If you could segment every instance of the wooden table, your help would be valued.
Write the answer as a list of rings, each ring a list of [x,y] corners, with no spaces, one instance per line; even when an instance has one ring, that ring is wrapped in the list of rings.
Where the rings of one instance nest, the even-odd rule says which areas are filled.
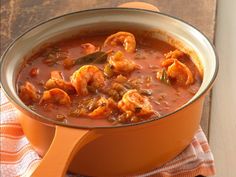
[[[67,13],[86,9],[106,7],[115,7],[122,3],[126,2],[130,2],[132,0],[118,0],[114,1],[102,0],[44,0],[1,0],[1,29],[0,33],[1,37],[1,44],[0,51],[2,56],[2,53],[13,39],[14,39],[22,33],[36,24],[50,18],[61,15]],[[147,0],[143,1],[158,6],[161,12],[172,15],[184,20],[198,28],[201,31],[212,41],[214,41],[215,18],[216,12],[216,0]],[[210,113],[211,105],[211,93],[206,98],[202,118],[201,125],[208,138],[209,132]]]

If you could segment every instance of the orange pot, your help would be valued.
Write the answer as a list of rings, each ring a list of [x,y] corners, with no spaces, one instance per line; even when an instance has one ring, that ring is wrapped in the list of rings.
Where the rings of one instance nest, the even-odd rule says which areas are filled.
[[[137,9],[115,8],[108,8],[104,9],[97,9],[78,12],[65,15],[47,21],[38,25],[22,35],[13,42],[5,52],[1,59],[1,85],[8,97],[19,110],[19,115],[22,127],[27,138],[35,149],[43,158],[41,162],[31,176],[64,176],[67,170],[84,175],[91,176],[120,176],[135,175],[146,172],[162,165],[176,156],[190,143],[199,125],[200,120],[203,107],[204,96],[214,82],[218,69],[218,61],[216,55],[212,46],[203,34],[191,26],[182,21],[166,15],[157,12]],[[103,30],[104,26],[109,30],[115,30],[138,29],[142,31],[151,31],[152,35],[174,45],[183,49],[189,54],[203,75],[203,82],[198,92],[190,101],[174,112],[159,119],[147,121],[130,125],[124,125],[109,127],[83,127],[55,121],[37,114],[24,105],[18,97],[15,88],[15,79],[21,63],[24,57],[40,46],[50,41],[54,41],[71,35],[78,31],[81,33],[91,31],[96,28],[96,31]]]

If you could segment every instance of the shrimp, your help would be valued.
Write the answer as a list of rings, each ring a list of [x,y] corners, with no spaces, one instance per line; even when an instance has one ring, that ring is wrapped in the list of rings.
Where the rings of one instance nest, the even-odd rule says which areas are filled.
[[[88,86],[90,86],[97,89],[98,88],[102,87],[105,85],[104,76],[102,72],[96,66],[92,65],[84,65],[79,69],[75,71],[72,75],[70,79],[72,84],[76,90],[76,91],[78,94],[83,96],[88,95]]]
[[[95,47],[93,44],[89,43],[84,43],[86,44],[81,44],[81,48],[82,47],[84,52],[86,55],[89,54],[99,51],[101,49],[99,47]]]
[[[124,49],[128,52],[131,53],[135,52],[136,47],[136,43],[134,35],[128,32],[118,32],[116,33],[111,35],[106,39],[104,43],[104,47],[110,46],[123,45]]]
[[[52,103],[58,104],[61,105],[69,105],[71,104],[71,100],[68,94],[64,91],[58,88],[54,88],[47,91],[44,91],[43,94],[42,98],[40,99],[39,104]]]
[[[94,118],[102,118],[107,117],[112,114],[112,111],[115,107],[116,109],[116,104],[113,99],[109,98],[107,99],[103,97],[101,97],[97,102],[97,108],[92,111],[92,112],[88,114],[89,117]]]
[[[75,91],[75,89],[70,82],[68,82],[64,81],[63,76],[62,78],[62,73],[59,71],[52,71],[51,74],[51,78],[45,83],[45,87],[46,89],[59,88],[65,91],[70,94],[74,93]]]
[[[131,72],[136,69],[140,69],[141,67],[134,62],[134,61],[126,59],[124,56],[124,55],[121,51],[117,51],[113,56],[112,54],[109,58],[109,61],[108,61],[111,66],[112,70],[116,73],[124,73]]]
[[[24,103],[27,104],[27,105],[33,103],[31,102],[35,102],[39,100],[40,94],[39,96],[38,92],[34,86],[34,85],[27,81],[26,81],[24,85],[20,86],[19,92],[19,96]]]
[[[118,108],[122,110],[124,112],[128,114],[130,118],[132,115],[141,116],[149,116],[153,114],[154,112],[152,106],[149,101],[147,97],[143,96],[140,95],[137,90],[133,89],[128,91],[123,95],[122,100],[118,102]]]
[[[185,54],[181,51],[177,49],[176,50],[168,52],[168,53],[164,55],[166,59],[171,59],[172,58],[179,59],[179,58],[184,56]]]
[[[173,58],[169,59],[168,59],[162,62],[162,66],[167,67],[167,73],[168,77],[176,79],[177,83],[179,83],[181,85],[189,85],[193,83],[194,81],[193,75],[189,68],[184,64],[178,60]]]

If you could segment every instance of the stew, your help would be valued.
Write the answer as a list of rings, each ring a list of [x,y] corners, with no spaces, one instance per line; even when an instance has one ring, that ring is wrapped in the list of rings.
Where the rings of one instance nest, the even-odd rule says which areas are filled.
[[[149,119],[155,119],[174,111],[187,102],[198,90],[202,82],[202,78],[197,68],[192,61],[190,56],[163,41],[143,35],[134,35],[128,32],[119,32],[109,35],[78,36],[71,39],[63,40],[40,49],[40,50],[25,61],[18,75],[16,83],[19,96],[24,103],[32,110],[42,115],[55,120],[80,125],[99,126],[116,125],[139,122]]]

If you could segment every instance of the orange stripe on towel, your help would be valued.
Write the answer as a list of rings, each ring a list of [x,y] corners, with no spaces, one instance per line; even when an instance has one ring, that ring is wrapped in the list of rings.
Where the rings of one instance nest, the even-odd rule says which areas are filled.
[[[27,145],[25,146],[17,152],[2,152],[0,153],[1,155],[1,162],[7,163],[11,162],[9,163],[13,163],[19,160],[26,154],[30,151],[32,151],[32,147],[29,145]]]
[[[0,131],[1,135],[7,135],[19,137],[19,136],[23,136],[24,134],[22,128],[18,125],[1,125],[0,128],[1,126]]]

